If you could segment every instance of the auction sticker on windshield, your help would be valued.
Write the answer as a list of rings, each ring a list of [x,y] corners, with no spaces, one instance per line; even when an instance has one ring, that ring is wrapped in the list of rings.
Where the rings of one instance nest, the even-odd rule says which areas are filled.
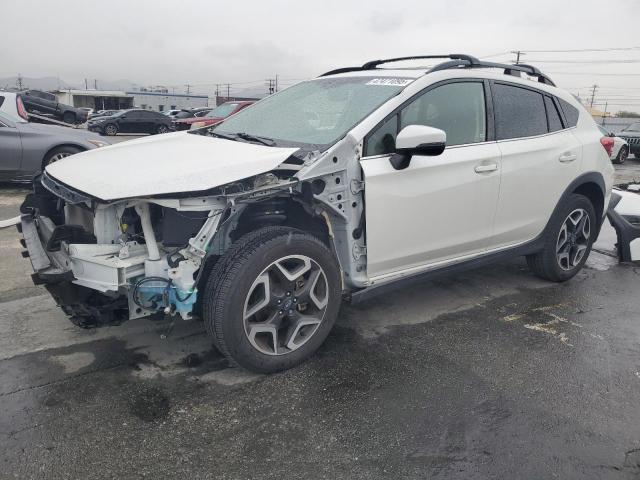
[[[366,85],[372,85],[393,86],[405,86],[414,81],[414,79],[408,78],[375,78],[366,83]]]

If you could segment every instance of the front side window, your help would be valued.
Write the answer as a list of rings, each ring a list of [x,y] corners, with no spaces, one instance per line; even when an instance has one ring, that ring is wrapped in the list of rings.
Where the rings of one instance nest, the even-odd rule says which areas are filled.
[[[438,87],[428,91],[402,110],[400,116],[400,129],[410,125],[423,125],[441,129],[446,132],[448,146],[477,143],[485,141],[486,137],[486,117],[484,91],[483,83],[477,82],[457,82]]]
[[[495,116],[496,139],[501,140],[534,136],[548,133],[546,113],[543,95],[535,91],[514,86],[496,83],[493,88]]]
[[[414,80],[410,78],[349,76],[351,77],[327,77],[300,83],[262,100],[251,107],[240,111],[209,131],[228,135],[241,133],[273,139],[278,144],[307,144],[319,146],[327,146],[333,144],[380,106],[399,93]]]
[[[409,125],[425,125],[444,130],[447,136],[447,146],[478,143],[486,140],[486,117],[484,88],[481,82],[457,82],[440,86],[426,92],[414,100],[400,111],[399,115],[395,115],[386,121],[370,134],[366,141],[365,156],[388,154],[395,152],[395,142],[398,131]]]

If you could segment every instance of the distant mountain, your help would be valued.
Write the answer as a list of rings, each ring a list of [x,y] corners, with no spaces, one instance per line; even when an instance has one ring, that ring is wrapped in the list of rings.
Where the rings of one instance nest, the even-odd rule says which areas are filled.
[[[84,89],[85,85],[84,80],[76,82],[67,82],[60,78],[48,76],[49,77],[32,78],[34,77],[21,77],[23,88],[42,90],[71,89]],[[94,79],[87,79],[87,86],[92,89],[96,83],[99,90],[114,90],[131,91],[137,84],[125,79],[110,81],[96,80],[94,85]],[[0,89],[16,89],[18,84],[18,76],[12,76],[10,77],[0,78]]]

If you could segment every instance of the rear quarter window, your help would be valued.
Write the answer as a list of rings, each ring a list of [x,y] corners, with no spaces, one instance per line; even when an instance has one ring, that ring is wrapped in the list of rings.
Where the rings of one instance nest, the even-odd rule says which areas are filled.
[[[549,97],[545,96],[545,104],[547,112],[549,131],[552,132],[558,131],[563,129],[563,127],[560,115],[553,100]]]
[[[574,127],[576,126],[579,118],[579,110],[567,102],[561,99],[558,99],[561,107],[563,111],[567,124],[567,128]]]

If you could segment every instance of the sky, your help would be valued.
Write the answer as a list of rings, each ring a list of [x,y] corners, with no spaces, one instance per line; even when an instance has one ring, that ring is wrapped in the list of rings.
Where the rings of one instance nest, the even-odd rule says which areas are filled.
[[[370,59],[433,53],[465,53],[497,61],[514,61],[513,49],[527,52],[521,60],[537,65],[559,85],[583,97],[590,97],[590,87],[597,83],[596,105],[616,110],[625,106],[640,112],[640,38],[638,34],[640,0],[510,0],[342,0],[271,0],[265,1],[165,0],[25,0],[8,2],[2,8],[0,36],[0,78],[21,74],[27,77],[57,76],[69,83],[84,84],[84,78],[107,80],[127,79],[140,85],[165,85],[180,91],[189,83],[191,92],[212,93],[216,84],[232,83],[232,92],[244,88],[263,88],[266,79],[278,76],[281,87],[302,79],[310,78],[337,67],[359,65]],[[624,50],[561,52],[556,50],[585,50],[628,48]]]

